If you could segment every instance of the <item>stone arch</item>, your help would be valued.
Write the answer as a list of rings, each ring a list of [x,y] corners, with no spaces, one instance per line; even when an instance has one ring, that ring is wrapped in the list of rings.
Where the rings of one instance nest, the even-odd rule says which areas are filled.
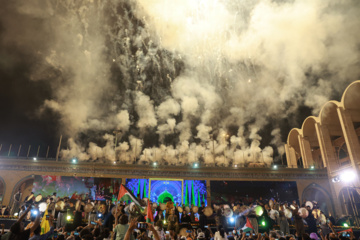
[[[301,152],[298,136],[301,135],[301,130],[297,128],[293,128],[290,132],[288,136],[287,142],[288,146],[294,150],[295,156],[295,160],[297,163],[297,165],[303,167],[302,157]]]
[[[340,121],[338,113],[338,108],[342,108],[342,104],[336,101],[328,101],[322,108],[320,112],[319,117],[321,128],[323,132],[327,132],[322,136],[325,142],[328,142],[327,151],[331,151],[334,155],[332,157],[328,157],[327,165],[329,165],[331,171],[335,171],[341,164],[336,154],[334,154],[337,150],[342,144],[344,137],[344,135]]]
[[[305,188],[302,193],[302,201],[314,201],[318,202],[320,209],[328,216],[330,212],[334,217],[335,215],[335,211],[334,204],[332,200],[331,196],[328,192],[328,191],[318,184],[314,183],[312,183]]]
[[[305,142],[306,140],[306,145],[309,147],[304,150],[308,151],[310,151],[306,153],[307,155],[308,160],[309,164],[313,165],[317,168],[322,168],[327,164],[324,164],[321,154],[320,146],[316,129],[315,125],[319,122],[319,118],[312,116],[310,116],[305,119],[302,126],[302,132],[304,140]]]
[[[12,206],[13,204],[13,197],[18,190],[19,188],[22,194],[21,199],[20,201],[23,202],[26,196],[28,196],[32,190],[32,187],[34,179],[34,175],[29,175],[19,180],[16,184],[13,189],[10,197],[9,206]]]
[[[2,204],[5,195],[6,189],[6,184],[3,178],[0,176],[0,201]]]
[[[330,101],[323,105],[323,106],[321,109],[319,116],[320,124],[323,125],[335,125],[335,124],[340,126],[340,121],[337,112],[337,108],[340,107],[341,107],[341,103],[337,101]]]
[[[357,80],[350,84],[345,90],[342,96],[341,102],[345,109],[356,109],[360,110],[360,104],[359,106],[360,98],[360,94],[359,96],[360,90],[360,80]]]
[[[359,162],[360,154],[360,93],[360,80],[357,80],[349,85],[344,92],[342,98],[341,102],[344,108],[338,110],[340,115],[343,126],[345,138],[344,140],[347,142],[347,148],[349,155],[349,159],[352,163],[352,165],[356,165],[356,162]]]

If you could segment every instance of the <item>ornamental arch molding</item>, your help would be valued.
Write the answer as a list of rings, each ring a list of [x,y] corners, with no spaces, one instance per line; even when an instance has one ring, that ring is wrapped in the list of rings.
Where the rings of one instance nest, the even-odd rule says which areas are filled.
[[[34,175],[29,175],[19,180],[15,185],[12,191],[9,205],[11,206],[13,202],[13,197],[17,191],[19,188],[22,194],[21,199],[20,201],[23,202],[26,196],[28,196],[32,190],[32,188],[34,180]]]
[[[314,183],[312,183],[309,185],[303,190],[301,198],[302,201],[315,201],[320,205],[318,206],[327,216],[329,212],[330,213],[335,216],[335,211],[334,204],[332,200],[331,196],[328,192],[328,191],[318,184]]]

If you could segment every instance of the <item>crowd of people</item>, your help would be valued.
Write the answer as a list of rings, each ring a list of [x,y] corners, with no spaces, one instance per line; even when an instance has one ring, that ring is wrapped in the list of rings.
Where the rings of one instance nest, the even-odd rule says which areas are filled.
[[[297,239],[310,240],[319,240],[354,239],[353,232],[346,232],[345,236],[341,234],[337,234],[334,229],[335,219],[319,210],[316,202],[305,202],[300,206],[295,200],[291,203],[281,203],[276,199],[264,200],[260,198],[252,203],[237,202],[232,204],[222,204],[210,206],[206,206],[204,202],[198,207],[193,205],[187,206],[169,202],[165,204],[147,203],[148,199],[140,200],[140,206],[134,203],[122,202],[113,203],[109,198],[105,202],[83,199],[81,195],[77,199],[59,198],[55,193],[38,203],[33,195],[28,196],[19,210],[19,217],[6,234],[4,230],[0,236],[0,240],[15,239],[93,239],[132,240],[136,239],[175,240],[226,240],[293,240]],[[49,222],[50,228],[45,234],[42,230],[40,224],[40,218],[45,218]],[[47,215],[38,207],[45,202]],[[147,216],[149,205],[151,207],[152,219]],[[24,226],[24,219],[31,220],[28,225]],[[290,224],[294,226],[291,232]]]

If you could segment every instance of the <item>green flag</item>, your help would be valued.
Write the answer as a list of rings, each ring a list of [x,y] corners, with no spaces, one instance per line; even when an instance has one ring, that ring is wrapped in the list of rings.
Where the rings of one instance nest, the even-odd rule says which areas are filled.
[[[192,199],[192,203],[195,207],[195,204],[196,206],[195,201],[194,186],[194,181],[192,179],[192,184],[191,188],[192,196],[191,194],[192,198],[191,201]]]
[[[147,191],[147,185],[146,187],[147,182],[148,181],[144,180],[144,195],[143,193],[144,198],[147,198],[146,189]]]
[[[139,179],[138,182],[137,197],[140,197],[140,183],[141,179]]]

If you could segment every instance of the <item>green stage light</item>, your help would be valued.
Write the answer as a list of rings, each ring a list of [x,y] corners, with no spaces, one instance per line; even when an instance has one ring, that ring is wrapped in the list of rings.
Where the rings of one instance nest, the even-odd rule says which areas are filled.
[[[71,220],[71,216],[67,216],[67,218],[66,218],[68,221]]]
[[[344,223],[343,225],[344,227],[348,227],[350,226],[346,223]]]
[[[266,222],[264,221],[261,222],[262,226],[266,226]]]

